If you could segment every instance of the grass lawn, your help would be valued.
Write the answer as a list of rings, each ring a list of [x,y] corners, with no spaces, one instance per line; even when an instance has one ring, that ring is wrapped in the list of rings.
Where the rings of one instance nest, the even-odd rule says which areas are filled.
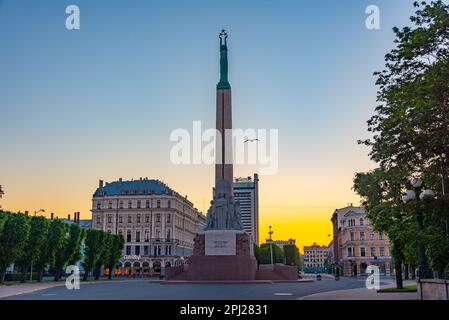
[[[395,293],[402,292],[417,292],[417,285],[415,284],[416,285],[403,286],[403,288],[402,289],[392,288],[386,288],[378,290],[377,292],[382,293],[397,292]]]

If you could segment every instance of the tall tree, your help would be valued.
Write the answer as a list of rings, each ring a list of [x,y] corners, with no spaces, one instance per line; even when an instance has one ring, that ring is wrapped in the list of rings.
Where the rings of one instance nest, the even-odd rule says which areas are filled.
[[[360,142],[370,147],[370,158],[380,165],[377,171],[356,176],[355,189],[364,199],[368,213],[378,229],[386,230],[392,242],[396,265],[406,259],[411,264],[416,262],[413,234],[414,230],[413,211],[418,207],[426,212],[424,234],[417,235],[425,243],[433,267],[439,270],[449,267],[449,239],[447,229],[444,228],[444,220],[448,221],[449,213],[448,197],[444,187],[447,183],[449,164],[449,89],[449,6],[440,1],[433,1],[429,4],[422,2],[415,2],[416,14],[410,18],[413,26],[400,29],[394,28],[396,47],[385,56],[386,64],[384,70],[375,73],[379,87],[377,99],[379,104],[375,110],[375,114],[368,122],[368,131],[373,134],[372,138]],[[400,203],[401,192],[411,187],[408,180],[414,174],[421,174],[427,188],[432,188],[437,194],[438,201],[407,205]],[[442,205],[438,207],[438,202],[446,203]]]
[[[109,276],[108,274],[109,279],[111,279],[113,270],[117,264],[119,260],[122,255],[122,251],[125,243],[123,236],[119,235],[111,235],[112,239],[110,248],[107,259],[105,263],[105,265],[109,270]]]
[[[42,254],[44,254],[43,250],[48,233],[49,224],[48,220],[44,217],[38,216],[34,216],[28,219],[28,223],[30,224],[30,233],[23,250],[20,256],[15,260],[15,264],[18,266],[21,273],[21,282],[25,282],[25,276],[28,271],[32,272],[31,267],[33,265],[40,259]]]
[[[84,274],[83,279],[85,282],[88,278],[90,272],[94,269],[100,254],[101,250],[102,231],[92,229],[88,229],[86,233],[85,244],[84,259],[82,264],[84,269]]]
[[[4,282],[6,269],[21,255],[29,235],[30,229],[30,225],[28,222],[27,216],[21,213],[14,214],[8,213],[3,229],[0,235],[0,283]]]
[[[55,277],[55,281],[58,281],[64,271],[64,267],[68,264],[73,264],[77,262],[76,258],[79,257],[79,253],[81,242],[82,229],[76,224],[70,224],[64,223],[64,235],[62,243],[62,247],[60,251],[56,252],[55,259],[54,269]]]
[[[101,232],[100,236],[100,240],[98,244],[98,258],[96,261],[95,265],[94,276],[95,280],[98,280],[101,274],[101,270],[104,265],[105,265],[109,258],[110,253],[112,249],[113,241],[112,234],[105,232]]]
[[[67,242],[67,224],[60,220],[51,220],[48,235],[46,247],[46,253],[48,260],[47,260],[50,267],[56,275],[62,262],[61,254],[64,250],[65,246]]]

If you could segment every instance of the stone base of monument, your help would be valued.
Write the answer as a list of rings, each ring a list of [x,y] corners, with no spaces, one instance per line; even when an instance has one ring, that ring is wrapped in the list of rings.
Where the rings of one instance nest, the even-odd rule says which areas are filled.
[[[242,231],[232,230],[211,230],[202,232],[195,237],[195,242],[193,255],[189,259],[188,264],[177,268],[171,268],[166,275],[168,280],[207,281],[242,281],[255,280],[257,268],[257,262],[253,254],[253,250],[249,235]]]

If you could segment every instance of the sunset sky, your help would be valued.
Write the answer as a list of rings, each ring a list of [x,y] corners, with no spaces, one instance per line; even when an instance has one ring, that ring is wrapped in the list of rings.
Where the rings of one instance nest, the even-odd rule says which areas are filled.
[[[368,160],[368,148],[357,145],[357,140],[368,137],[366,123],[376,105],[376,89],[372,73],[383,67],[385,54],[393,47],[392,26],[405,26],[413,10],[412,1],[403,0],[281,1],[268,0],[226,1],[108,1],[98,0],[44,1],[0,0],[0,182],[6,193],[0,203],[8,211],[32,211],[42,208],[61,217],[79,210],[82,218],[90,218],[91,197],[101,179],[108,181],[146,177],[162,180],[179,193],[184,194],[202,211],[206,211],[212,195],[214,167],[206,165],[173,165],[170,160],[170,133],[178,127],[192,131],[192,121],[202,121],[203,127],[210,128],[215,126],[215,87],[219,79],[218,31],[224,27],[229,33],[229,74],[233,97],[233,121],[236,128],[279,129],[279,169],[276,175],[260,177],[260,239],[266,239],[269,224],[273,226],[275,240],[295,238],[299,247],[313,243],[328,244],[331,231],[330,217],[335,209],[360,201],[351,189],[354,173],[371,169],[376,165]],[[70,4],[79,5],[81,12],[81,30],[68,31],[65,27],[65,8]],[[366,7],[373,4],[380,8],[381,30],[369,30],[365,27]],[[258,167],[234,166],[235,176],[248,176],[258,171]]]

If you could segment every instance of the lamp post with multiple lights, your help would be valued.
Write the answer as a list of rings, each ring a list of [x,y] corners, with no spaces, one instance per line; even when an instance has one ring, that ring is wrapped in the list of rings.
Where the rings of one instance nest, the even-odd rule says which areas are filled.
[[[429,189],[423,190],[423,184],[421,178],[414,178],[411,180],[411,184],[415,190],[407,190],[402,197],[403,202],[415,201],[415,218],[417,226],[417,235],[416,239],[418,251],[418,261],[419,265],[418,272],[418,277],[421,279],[432,278],[431,270],[428,268],[424,245],[423,246],[422,239],[422,233],[424,229],[423,216],[421,209],[421,202],[424,201],[433,199],[435,197],[435,193]]]

